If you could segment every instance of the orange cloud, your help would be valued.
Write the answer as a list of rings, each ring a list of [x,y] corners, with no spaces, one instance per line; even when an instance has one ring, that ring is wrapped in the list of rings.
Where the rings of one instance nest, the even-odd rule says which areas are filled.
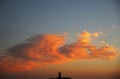
[[[30,61],[27,60],[19,59],[11,57],[2,57],[4,58],[0,58],[0,69],[1,71],[10,72],[23,71],[30,70],[38,65],[37,64],[37,63],[34,62],[29,60]]]
[[[92,55],[96,57],[98,57],[104,59],[114,59],[114,58],[116,55],[116,51],[114,47],[109,45],[105,45],[107,46],[104,46],[98,49],[94,50]]]
[[[28,42],[20,44],[19,44],[8,49],[5,57],[0,57],[0,69],[4,71],[23,71],[32,69],[38,66],[40,66],[52,64],[61,64],[67,62],[69,62],[77,60],[83,60],[100,59],[104,59],[109,60],[113,59],[116,55],[117,54],[116,51],[115,47],[109,45],[99,46],[95,46],[92,42],[94,38],[93,37],[97,38],[100,34],[99,32],[91,33],[87,31],[84,31],[77,35],[78,37],[76,41],[71,44],[65,44],[65,39],[66,39],[65,35],[53,34],[44,34],[36,35],[26,40]]]

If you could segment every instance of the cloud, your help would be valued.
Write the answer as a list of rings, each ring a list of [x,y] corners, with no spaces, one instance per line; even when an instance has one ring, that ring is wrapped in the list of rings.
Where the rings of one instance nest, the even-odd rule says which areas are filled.
[[[7,72],[13,72],[20,71],[31,70],[32,68],[37,66],[37,63],[34,62],[29,60],[30,61],[27,60],[14,58],[12,57],[7,56],[9,57],[1,57],[0,60],[0,70],[4,72],[4,71]]]
[[[101,48],[94,50],[93,49],[93,54],[92,55],[98,58],[98,57],[104,59],[110,59],[108,60],[113,59],[114,56],[116,56],[116,51],[114,47],[109,45],[104,45],[106,46],[102,46]]]
[[[4,56],[0,57],[0,70],[4,71],[11,72],[21,71],[30,70],[37,67],[38,66],[48,65],[53,64],[61,64],[67,62],[69,62],[77,60],[84,60],[99,59],[103,59],[110,60],[116,57],[116,51],[115,47],[109,45],[99,46],[95,46],[92,42],[94,38],[99,38],[97,37],[103,33],[98,32],[92,33],[91,33],[87,31],[84,31],[79,34],[77,34],[77,38],[78,37],[76,41],[70,44],[66,44],[65,41],[67,32],[63,33],[66,35],[56,34],[45,34],[35,35],[32,37],[28,39],[27,39],[25,43],[19,44],[10,48],[9,47],[6,51],[6,56]]]
[[[112,29],[116,30],[118,27],[116,25],[112,25]]]

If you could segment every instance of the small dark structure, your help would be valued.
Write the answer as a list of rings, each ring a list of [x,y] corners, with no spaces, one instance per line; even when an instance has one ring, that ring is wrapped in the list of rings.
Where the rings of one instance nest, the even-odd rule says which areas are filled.
[[[58,76],[57,78],[48,78],[51,79],[73,79],[69,77],[62,77],[61,72],[60,73],[59,71]]]

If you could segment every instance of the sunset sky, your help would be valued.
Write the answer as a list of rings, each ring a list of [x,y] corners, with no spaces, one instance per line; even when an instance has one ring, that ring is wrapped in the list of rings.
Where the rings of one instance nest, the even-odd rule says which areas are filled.
[[[117,0],[1,0],[0,3],[0,47],[0,73],[7,77],[8,76],[20,77],[24,75],[25,76],[33,78],[37,77],[41,78],[46,79],[50,77],[57,77],[57,72],[61,71],[64,76],[69,76],[75,79],[79,79],[79,75],[95,75],[99,74],[106,75],[115,73],[118,69],[118,60],[120,53],[120,25],[119,6]]]

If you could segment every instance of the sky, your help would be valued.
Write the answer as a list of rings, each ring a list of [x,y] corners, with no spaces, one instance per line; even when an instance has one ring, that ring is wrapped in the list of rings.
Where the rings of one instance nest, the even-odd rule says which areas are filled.
[[[120,38],[119,34],[120,30],[120,20],[119,11],[120,9],[117,0],[1,0],[0,3],[0,32],[0,62],[1,60],[0,69],[3,69],[0,73],[8,76],[13,75],[16,77],[27,74],[25,75],[33,74],[38,77],[46,79],[50,77],[55,77],[57,72],[61,71],[64,75],[79,79],[79,74],[91,75],[100,74],[105,73],[103,74],[108,74],[116,72],[118,64],[118,58],[120,50],[120,44],[119,46]]]

